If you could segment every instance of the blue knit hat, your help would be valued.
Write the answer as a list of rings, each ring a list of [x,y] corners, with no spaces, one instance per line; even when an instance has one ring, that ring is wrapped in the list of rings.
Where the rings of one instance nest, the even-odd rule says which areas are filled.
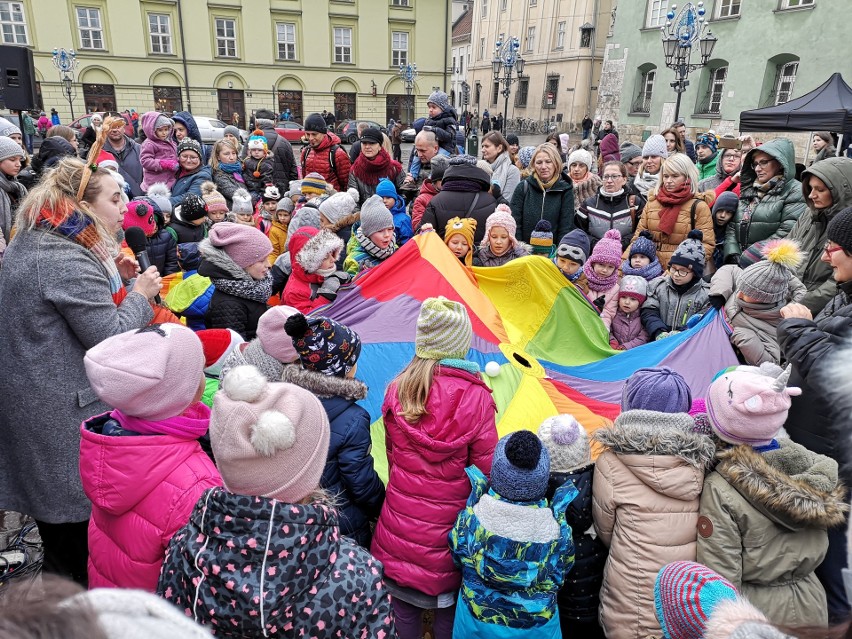
[[[705,250],[702,242],[703,238],[703,232],[698,229],[693,229],[688,233],[687,238],[680,243],[675,250],[669,260],[669,265],[677,265],[691,268],[697,280],[703,276],[705,265]]]
[[[679,561],[667,565],[660,570],[657,576],[654,589],[656,615],[666,639],[701,639],[704,635],[707,622],[717,605],[724,601],[734,601],[738,598],[736,588],[725,578],[703,565],[689,561]]]
[[[734,193],[730,191],[725,191],[718,196],[712,207],[712,213],[714,217],[718,210],[736,212],[738,208],[739,200],[738,196]]]
[[[635,371],[627,380],[623,388],[621,403],[622,412],[630,410],[640,409],[666,413],[685,413],[689,411],[692,403],[691,391],[685,379],[677,372],[667,367],[659,368],[642,368]]]
[[[491,475],[491,487],[500,496],[511,501],[522,502],[538,501],[544,498],[548,484],[550,468],[550,459],[548,451],[535,434],[525,429],[510,434],[499,440],[494,452]]]
[[[524,168],[528,168],[534,154],[536,147],[532,146],[525,146],[520,148],[518,154],[518,158]]]
[[[717,149],[718,145],[718,140],[714,134],[707,132],[709,133],[704,133],[698,136],[695,143],[696,148],[700,146],[705,146],[711,149],[711,152],[715,153]]]
[[[572,261],[582,266],[588,258],[590,251],[590,241],[588,236],[582,229],[575,229],[567,233],[560,241],[556,253],[557,257],[561,257]]]
[[[399,197],[393,182],[386,178],[381,178],[376,188],[375,194],[381,197],[391,197],[395,198]]]
[[[441,111],[449,111],[451,107],[449,101],[449,96],[444,92],[439,90],[431,93],[427,100],[427,104],[432,103],[441,109]]]
[[[641,254],[647,256],[652,263],[657,258],[656,247],[651,233],[644,229],[630,247],[629,258],[636,254]]]

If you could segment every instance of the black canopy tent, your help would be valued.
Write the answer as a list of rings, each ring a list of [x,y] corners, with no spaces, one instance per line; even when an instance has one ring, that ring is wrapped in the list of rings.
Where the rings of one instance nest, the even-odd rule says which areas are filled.
[[[825,83],[805,95],[780,105],[740,112],[740,132],[799,131],[814,131],[823,130],[848,133],[852,131],[852,89],[843,79],[840,73],[834,73]]]

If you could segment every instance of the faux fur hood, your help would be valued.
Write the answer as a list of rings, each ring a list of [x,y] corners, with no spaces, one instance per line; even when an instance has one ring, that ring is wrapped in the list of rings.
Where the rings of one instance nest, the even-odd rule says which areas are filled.
[[[474,512],[482,525],[490,533],[513,541],[535,543],[548,543],[560,536],[560,527],[549,508],[539,508],[509,502],[485,493],[473,508]]]
[[[742,597],[732,600],[724,600],[719,602],[710,615],[705,628],[704,639],[730,639],[733,633],[744,624],[767,624],[768,622],[764,614],[758,610]],[[766,634],[767,638],[774,635]],[[755,637],[763,637],[759,634]]]
[[[206,238],[198,244],[198,248],[203,260],[216,269],[223,272],[222,276],[213,275],[209,274],[209,269],[205,269],[204,275],[208,277],[222,279],[247,280],[252,280],[251,276],[244,269],[238,265],[229,257],[225,251],[212,245],[209,238]]]
[[[368,388],[363,382],[353,378],[344,378],[324,375],[320,373],[303,368],[297,364],[285,366],[281,381],[293,384],[309,391],[320,398],[339,397],[353,401],[363,400],[367,396]]]
[[[333,253],[337,257],[343,249],[343,240],[327,229],[321,230],[308,240],[295,255],[296,260],[307,273],[312,274],[318,270],[327,256]]]
[[[751,447],[742,445],[733,447],[719,453],[719,463],[716,470],[730,485],[756,508],[778,524],[793,530],[809,527],[827,528],[843,523],[848,507],[844,500],[846,490],[838,483],[836,462],[829,458],[812,452],[789,440],[785,439],[780,441],[781,448],[763,453],[755,452]]]
[[[633,455],[677,456],[695,467],[709,468],[715,457],[715,446],[710,438],[702,434],[691,432],[694,423],[691,417],[684,413],[672,414],[643,410],[630,410],[619,415],[612,427],[598,429],[593,437],[596,441],[618,454]]]
[[[344,217],[333,224],[323,227],[335,233],[342,229],[353,225],[360,220],[360,211],[356,211]]]

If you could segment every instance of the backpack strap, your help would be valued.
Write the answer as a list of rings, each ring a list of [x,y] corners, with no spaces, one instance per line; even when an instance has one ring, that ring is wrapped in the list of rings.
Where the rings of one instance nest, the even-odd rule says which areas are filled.
[[[470,205],[464,217],[469,218],[477,203],[481,192],[477,192],[476,191],[475,196]]]
[[[329,166],[332,173],[336,176],[336,167],[334,159],[336,152],[340,147],[338,144],[332,144],[329,149]],[[340,185],[342,191],[345,187],[344,185]]]
[[[691,226],[691,230],[694,230],[696,227],[696,209],[699,202],[699,199],[694,199],[691,208],[690,214]]]

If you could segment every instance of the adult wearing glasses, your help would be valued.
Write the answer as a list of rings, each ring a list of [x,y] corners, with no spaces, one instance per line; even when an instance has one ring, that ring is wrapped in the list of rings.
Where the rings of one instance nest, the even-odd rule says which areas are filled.
[[[763,249],[768,241],[786,237],[806,207],[800,183],[795,177],[795,153],[793,143],[787,138],[778,138],[748,152],[744,160],[740,178],[741,184],[740,202],[734,218],[728,226],[724,249],[725,263],[737,263],[744,268],[761,260]]]
[[[629,195],[626,190],[627,170],[621,161],[609,161],[604,164],[602,174],[603,184],[595,195],[583,201],[575,214],[575,225],[585,231],[589,237],[591,249],[601,239],[608,230],[615,229],[621,233],[622,251],[629,245],[635,226],[634,212],[629,201]]]
[[[834,415],[835,399],[830,391],[838,392],[837,378],[826,361],[848,338],[852,325],[852,208],[845,208],[828,221],[825,243],[813,251],[830,269],[839,288],[837,295],[815,316],[806,305],[790,304],[781,309],[782,320],[776,329],[783,358],[793,366],[788,385],[801,388],[802,394],[794,398],[784,427],[791,439],[812,451],[836,459],[839,465],[839,478],[848,486],[852,485],[852,467],[848,442],[848,415]],[[846,523],[828,531],[829,542],[828,551],[816,573],[826,591],[830,624],[848,619],[850,608],[845,593],[842,572],[847,563]],[[848,362],[842,362],[843,366],[848,367]]]

